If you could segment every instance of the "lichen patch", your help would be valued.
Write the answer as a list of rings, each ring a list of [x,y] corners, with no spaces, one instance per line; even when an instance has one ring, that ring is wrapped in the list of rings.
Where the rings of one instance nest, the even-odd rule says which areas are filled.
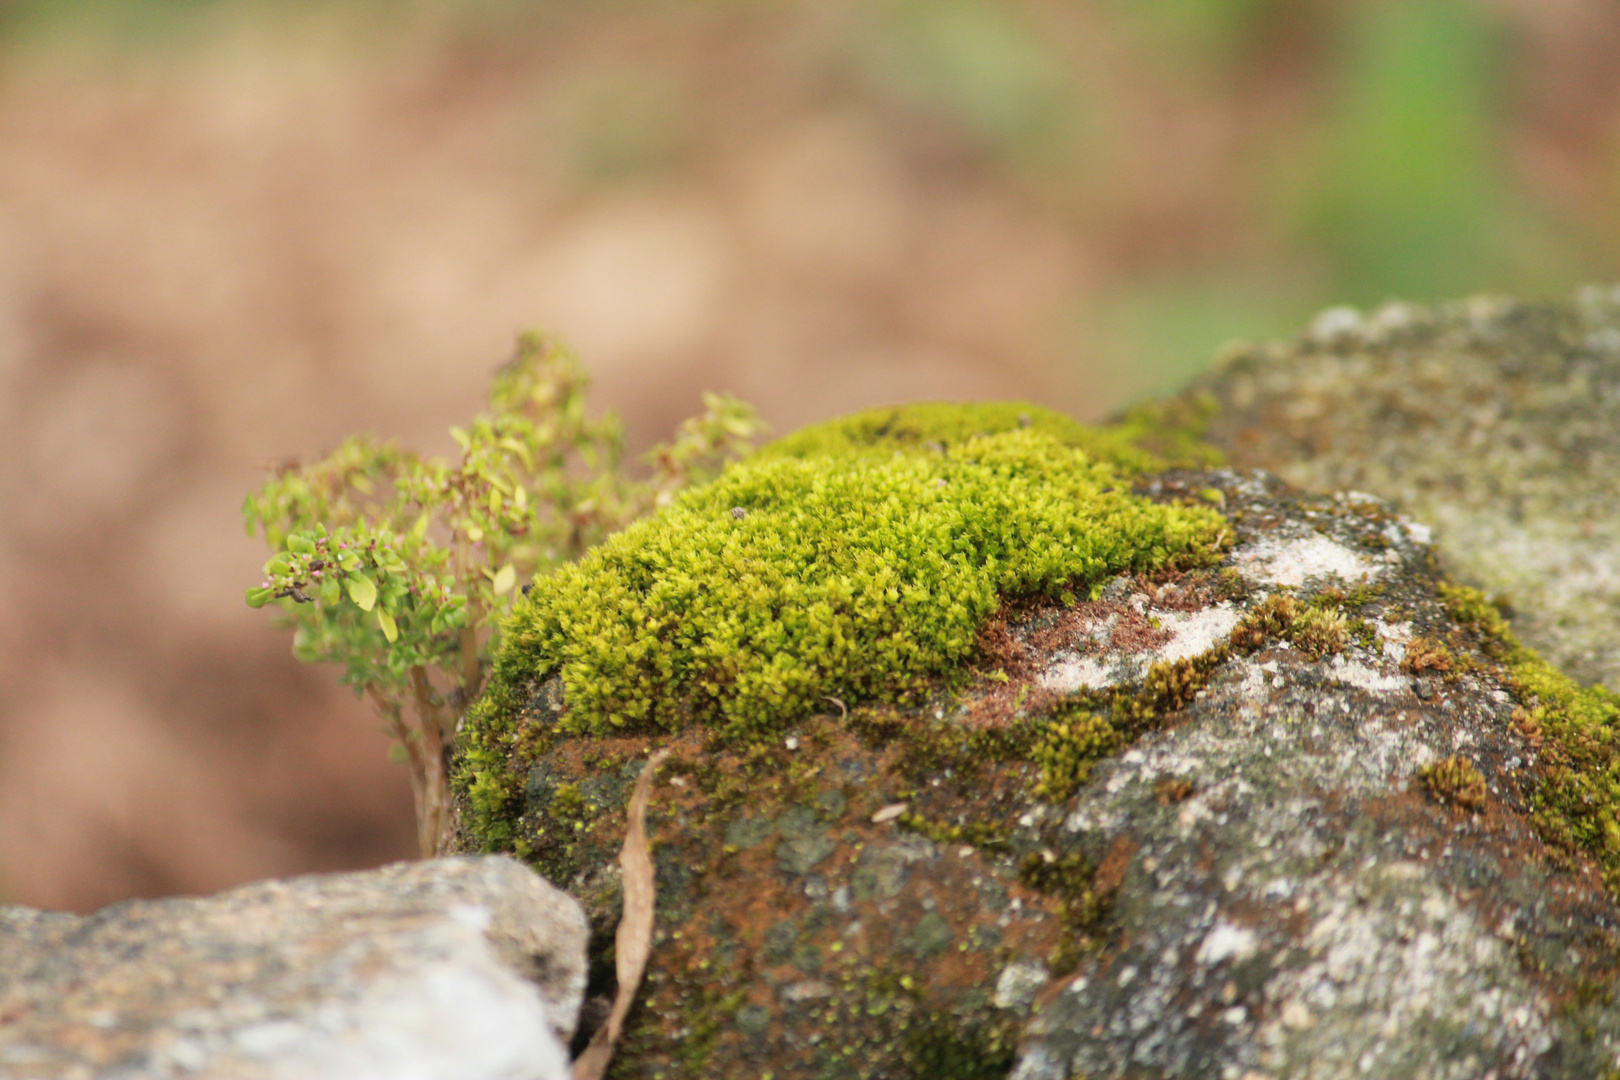
[[[1135,619],[1153,630],[1147,648],[1129,648],[1137,643],[1118,631],[1118,627],[1132,621],[1114,614],[1105,634],[1087,634],[1094,642],[1088,655],[1061,654],[1040,672],[1036,680],[1042,689],[1066,695],[1085,690],[1099,690],[1140,679],[1152,663],[1171,663],[1204,654],[1224,640],[1238,622],[1241,613],[1230,604],[1223,602],[1197,610],[1175,610],[1148,606]],[[1100,636],[1107,645],[1094,644]]]
[[[1262,537],[1252,545],[1234,553],[1234,563],[1252,580],[1259,584],[1297,588],[1309,582],[1331,577],[1350,584],[1378,579],[1383,569],[1370,559],[1325,536],[1310,535],[1286,539]]]
[[[1342,655],[1333,657],[1329,670],[1330,677],[1339,682],[1359,688],[1370,693],[1387,694],[1409,691],[1412,687],[1410,678],[1399,673],[1385,673],[1366,663],[1345,659]]]

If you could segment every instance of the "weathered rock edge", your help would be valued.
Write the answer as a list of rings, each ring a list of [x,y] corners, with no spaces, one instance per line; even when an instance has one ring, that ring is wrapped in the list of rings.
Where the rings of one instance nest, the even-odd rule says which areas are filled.
[[[1601,683],[1620,693],[1620,412],[1620,286],[1588,286],[1567,302],[1538,303],[1487,297],[1429,306],[1392,302],[1366,314],[1344,307],[1326,310],[1293,342],[1235,346],[1176,400],[1213,405],[1200,436],[1223,451],[1233,467],[1267,469],[1308,490],[1363,490],[1390,499],[1434,529],[1435,541],[1457,579],[1512,600],[1515,633],[1581,683]]]
[[[122,902],[85,917],[0,906],[0,1075],[21,1080],[198,1077],[306,1080],[562,1080],[568,1076],[567,1052],[585,987],[586,924],[578,903],[511,860],[500,857],[464,857],[394,865],[371,871],[257,883],[207,897]]]
[[[1258,472],[1169,473],[1138,485],[1152,498],[1217,501],[1232,521],[1237,543],[1216,571],[1115,581],[1097,603],[1012,607],[983,644],[996,669],[910,713],[871,708],[819,717],[768,746],[713,746],[697,731],[670,740],[545,738],[562,705],[553,683],[536,693],[514,767],[527,772],[526,805],[513,826],[523,856],[578,896],[600,929],[613,925],[623,798],[655,740],[676,752],[660,775],[649,826],[658,843],[659,927],[648,979],[616,1077],[1014,1076],[1026,1080],[1122,1075],[1177,1077],[1594,1077],[1620,1065],[1619,910],[1580,856],[1542,843],[1527,816],[1542,758],[1520,726],[1513,681],[1448,609],[1424,531],[1372,496],[1305,496]],[[1073,797],[1057,804],[1035,793],[1053,789],[1022,733],[1043,715],[1085,716],[1128,699],[1135,745],[1097,765]],[[1463,757],[1484,782],[1478,801],[1421,780],[1426,765]],[[1282,596],[1321,614],[1308,636],[1268,618]],[[610,989],[606,954],[596,955],[592,993]],[[1069,747],[1096,758],[1107,746]]]

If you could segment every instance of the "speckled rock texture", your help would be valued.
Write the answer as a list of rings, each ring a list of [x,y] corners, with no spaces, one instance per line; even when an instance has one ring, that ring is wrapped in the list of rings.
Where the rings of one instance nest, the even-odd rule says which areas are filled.
[[[548,736],[563,702],[554,681],[538,688],[513,762],[529,776],[516,830],[522,856],[583,901],[603,944],[618,914],[617,855],[627,795],[652,745],[674,748],[658,775],[649,816],[660,892],[651,966],[612,1076],[623,1078],[914,1078],[1322,1080],[1450,1080],[1605,1077],[1620,1068],[1620,909],[1579,854],[1545,845],[1529,823],[1539,757],[1506,673],[1488,658],[1473,630],[1448,614],[1426,528],[1372,495],[1306,495],[1259,471],[1216,470],[1147,477],[1137,490],[1155,499],[1213,502],[1231,521],[1231,546],[1217,567],[1111,580],[1096,597],[1009,604],[981,636],[982,667],[919,707],[902,709],[829,701],[827,712],[765,744],[739,748],[697,730],[653,740]],[[610,949],[594,954],[587,1027],[612,990]]]
[[[1567,303],[1527,303],[1485,298],[1431,307],[1394,302],[1365,315],[1344,307],[1325,311],[1295,343],[1236,348],[1188,392],[1212,395],[1218,405],[1206,436],[1238,467],[1266,468],[1298,486],[1315,490],[1362,490],[1390,499],[1431,527],[1449,570],[1461,580],[1510,599],[1517,635],[1579,681],[1620,687],[1620,287],[1591,287]]]
[[[142,1080],[177,1077],[259,1080],[561,1080],[568,1076],[568,1051],[585,985],[586,924],[578,904],[508,858],[462,857],[386,867],[375,871],[257,883],[209,897],[122,902],[85,917],[0,906],[0,1075],[10,1080]]]

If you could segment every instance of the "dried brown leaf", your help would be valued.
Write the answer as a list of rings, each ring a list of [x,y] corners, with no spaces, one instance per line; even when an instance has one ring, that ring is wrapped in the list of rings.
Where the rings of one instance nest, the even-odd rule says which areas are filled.
[[[655,770],[670,753],[667,748],[652,755],[643,770],[629,804],[627,833],[619,858],[622,871],[623,913],[616,933],[615,954],[618,991],[607,1023],[595,1033],[583,1054],[573,1064],[573,1080],[600,1080],[605,1074],[646,967],[651,947],[656,896],[655,873],[645,828],[645,817]]]

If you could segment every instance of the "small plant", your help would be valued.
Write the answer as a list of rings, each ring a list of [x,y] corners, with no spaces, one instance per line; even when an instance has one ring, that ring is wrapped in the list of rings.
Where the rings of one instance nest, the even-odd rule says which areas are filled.
[[[1291,632],[1300,609],[1292,596],[1287,594],[1279,594],[1269,597],[1245,615],[1231,635],[1231,644],[1243,653],[1252,653],[1264,647],[1271,639],[1286,638]]]
[[[1452,804],[1473,812],[1483,809],[1487,800],[1487,787],[1484,779],[1474,764],[1464,757],[1453,756],[1425,767],[1420,771],[1420,775],[1432,796],[1441,803]]]
[[[1308,608],[1294,620],[1291,637],[1297,648],[1313,659],[1320,659],[1324,656],[1341,652],[1349,642],[1348,620],[1341,610],[1313,606]]]
[[[285,625],[295,628],[294,653],[303,661],[342,664],[342,681],[373,701],[411,771],[421,853],[425,858],[440,852],[450,832],[446,756],[467,708],[483,684],[497,621],[523,582],[572,560],[607,535],[669,502],[677,490],[715,475],[727,459],[742,455],[763,427],[751,408],[727,396],[705,395],[705,414],[685,421],[672,441],[650,452],[651,477],[634,480],[621,467],[623,435],[616,417],[586,415],[587,379],[574,356],[548,337],[522,335],[514,358],[497,373],[489,398],[490,411],[464,429],[450,429],[463,454],[455,465],[365,437],[350,438],[328,457],[309,465],[288,463],[243,504],[248,533],[262,535],[273,551],[261,584],[246,593],[250,606],[279,605]]]
[[[1411,674],[1418,675],[1431,671],[1444,674],[1451,673],[1456,665],[1454,655],[1442,644],[1432,639],[1420,636],[1412,639],[1407,645],[1405,658],[1402,667]]]

